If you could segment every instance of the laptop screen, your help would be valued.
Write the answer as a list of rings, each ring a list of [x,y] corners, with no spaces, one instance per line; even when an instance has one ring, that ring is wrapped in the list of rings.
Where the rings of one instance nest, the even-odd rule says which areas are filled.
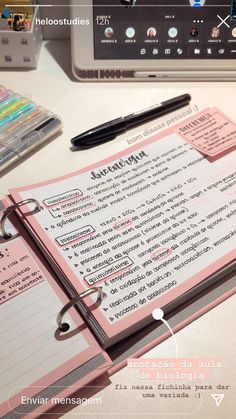
[[[104,60],[141,59],[145,60],[174,59],[236,59],[236,0],[111,0],[93,0],[94,26],[94,59]]]

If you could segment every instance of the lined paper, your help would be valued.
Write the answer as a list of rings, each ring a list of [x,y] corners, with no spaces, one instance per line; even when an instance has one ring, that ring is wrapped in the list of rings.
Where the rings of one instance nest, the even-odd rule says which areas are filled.
[[[58,313],[61,309],[63,304],[48,281],[46,277],[22,240],[18,237],[12,241],[0,244],[0,321],[2,326],[0,344],[0,404],[35,382],[88,348],[89,344],[80,332],[64,340],[56,340],[55,333],[57,328],[56,319]],[[67,316],[64,320],[69,322],[73,330],[76,326],[71,317]]]

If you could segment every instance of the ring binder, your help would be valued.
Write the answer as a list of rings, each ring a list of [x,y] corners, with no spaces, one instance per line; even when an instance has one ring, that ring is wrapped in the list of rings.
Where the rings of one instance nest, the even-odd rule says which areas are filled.
[[[10,215],[13,212],[18,208],[24,205],[31,203],[35,203],[36,205],[35,211],[34,209],[33,212],[42,210],[41,209],[41,207],[38,201],[37,200],[32,198],[33,199],[26,199],[21,201],[16,204],[12,205],[4,210],[3,213],[3,214],[0,220],[0,229],[2,233],[2,238],[7,239],[11,238],[13,236],[5,230],[5,223],[7,219]]]
[[[57,319],[57,321],[58,327],[61,332],[65,332],[69,330],[70,327],[68,323],[62,323],[62,320],[65,313],[74,305],[79,301],[84,298],[96,292],[98,293],[97,301],[102,301],[105,296],[105,295],[102,291],[102,287],[94,287],[92,288],[87,290],[79,294],[68,302],[61,310],[58,314]]]

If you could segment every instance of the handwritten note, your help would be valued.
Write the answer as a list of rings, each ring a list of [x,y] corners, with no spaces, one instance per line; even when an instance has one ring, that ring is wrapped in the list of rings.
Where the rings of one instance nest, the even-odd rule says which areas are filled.
[[[43,276],[38,267],[34,261],[29,255],[27,251],[23,246],[19,246],[18,242],[14,243],[9,242],[9,244],[1,247],[0,254],[0,274],[1,278],[0,283],[0,305],[12,298],[32,287],[44,281],[45,280]]]
[[[177,134],[168,134],[162,138],[153,140],[92,167],[64,178],[20,191],[20,199],[34,197],[41,203],[47,203],[43,210],[33,216],[31,222],[37,222],[34,227],[43,242],[47,243],[49,250],[63,268],[75,287],[103,286],[107,297],[98,308],[111,326],[124,319],[129,325],[127,317],[144,307],[148,309],[148,305],[174,289],[218,260],[227,253],[234,251],[236,234],[235,221],[236,202],[231,192],[236,183],[235,154],[231,153],[212,164]],[[95,203],[82,211],[77,211],[81,201]],[[73,191],[77,191],[78,184],[80,189],[75,198]],[[200,126],[205,129],[204,120]]]
[[[235,147],[236,147],[236,123],[216,108],[211,108],[203,111],[177,126],[174,130],[193,146],[195,148],[205,155],[215,157]]]

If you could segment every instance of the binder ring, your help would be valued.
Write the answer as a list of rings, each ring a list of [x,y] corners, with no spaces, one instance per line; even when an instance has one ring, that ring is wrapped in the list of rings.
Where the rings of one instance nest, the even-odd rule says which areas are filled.
[[[0,222],[0,228],[4,239],[9,239],[12,235],[6,231],[5,227],[5,223],[10,214],[20,207],[31,203],[35,203],[36,207],[34,211],[36,210],[39,211],[41,210],[41,207],[38,201],[34,199],[26,199],[21,201],[16,204],[14,204],[4,210]]]
[[[70,300],[61,310],[58,314],[57,319],[57,323],[58,327],[61,332],[65,332],[69,330],[70,327],[68,323],[62,323],[62,320],[65,313],[73,306],[82,299],[94,293],[98,293],[97,300],[98,301],[102,301],[104,297],[104,293],[102,291],[102,287],[93,287],[93,288],[86,290]]]

